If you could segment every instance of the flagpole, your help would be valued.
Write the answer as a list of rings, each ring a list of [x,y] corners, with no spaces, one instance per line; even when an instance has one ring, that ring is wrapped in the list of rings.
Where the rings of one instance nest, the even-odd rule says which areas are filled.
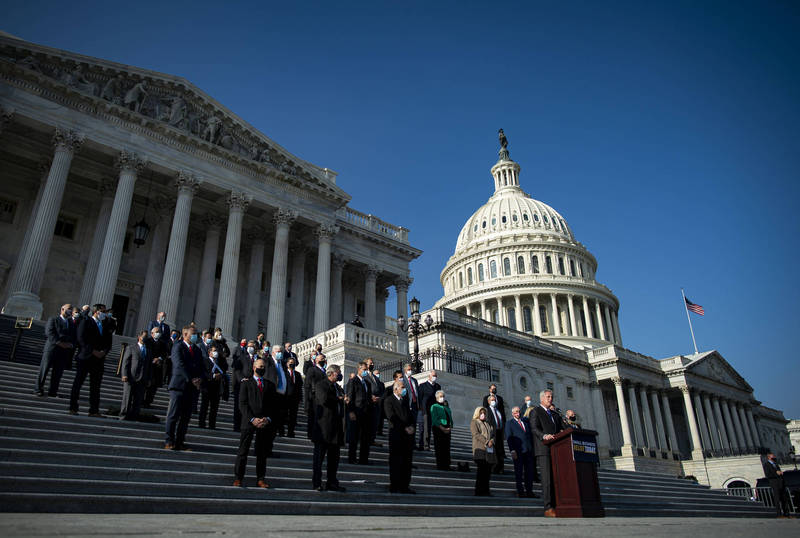
[[[689,325],[693,343],[694,347],[695,354],[698,354],[698,351],[692,325],[690,316],[688,310],[685,294],[683,288],[681,288],[682,298],[683,296],[683,302],[685,309]]]

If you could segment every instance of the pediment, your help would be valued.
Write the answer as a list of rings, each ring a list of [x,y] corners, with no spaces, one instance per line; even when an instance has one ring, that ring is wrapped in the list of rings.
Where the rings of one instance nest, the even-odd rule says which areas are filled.
[[[735,369],[716,351],[712,351],[701,356],[686,366],[686,371],[698,376],[707,378],[722,384],[733,386],[752,393],[753,389]]]
[[[351,197],[335,184],[336,173],[303,160],[293,155],[184,78],[69,52],[28,42],[0,31],[0,71],[31,82],[37,81],[79,97],[92,107],[81,106],[84,111],[96,110],[144,125],[188,143],[200,146],[232,161],[255,168],[258,172],[319,193],[344,205]]]

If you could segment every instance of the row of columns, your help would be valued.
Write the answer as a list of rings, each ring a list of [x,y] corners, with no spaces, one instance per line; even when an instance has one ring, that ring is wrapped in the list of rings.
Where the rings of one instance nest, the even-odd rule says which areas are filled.
[[[532,303],[523,303],[522,294],[515,294],[511,297],[503,296],[479,301],[480,309],[473,312],[472,303],[465,305],[465,313],[470,316],[478,316],[487,321],[493,321],[492,312],[496,307],[498,314],[497,324],[511,326],[504,303],[504,299],[513,298],[516,330],[524,331],[523,307],[531,306],[533,332],[537,337],[544,334],[540,310],[540,295],[545,297],[543,303],[549,306],[552,322],[548,332],[552,336],[582,336],[604,340],[618,345],[622,343],[616,311],[607,304],[593,299],[594,307],[593,312],[589,305],[590,297],[566,294],[568,326],[562,327],[558,306],[558,294],[553,293],[547,294],[532,293]],[[582,307],[586,328],[585,334],[581,335],[579,331],[577,313]],[[597,335],[592,325],[593,314],[597,328]]]
[[[531,253],[517,253],[473,260],[458,270],[453,272],[452,279],[453,291],[473,285],[481,283],[479,276],[480,272],[478,268],[479,264],[483,266],[484,272],[484,281],[491,279],[491,262],[495,261],[497,272],[497,278],[504,276],[514,276],[528,274],[548,274],[588,278],[586,267],[581,260],[575,257],[571,257],[567,254],[553,251]],[[518,261],[521,256],[523,260],[524,272],[519,271]],[[510,272],[506,275],[505,262],[508,258]],[[560,272],[559,259],[563,260],[564,272]],[[551,262],[551,271],[547,271],[547,262],[548,256]],[[535,258],[537,271],[535,273],[533,259]],[[472,282],[470,282],[469,269],[472,273]],[[570,262],[574,263],[574,273]]]
[[[623,440],[623,454],[632,456],[634,447],[639,447],[667,451],[677,452],[678,444],[669,404],[669,399],[666,392],[641,385],[628,384],[628,401],[630,405],[630,422],[628,412],[628,404],[625,397],[622,378],[616,377],[612,379],[615,389]],[[639,402],[641,402],[642,414],[639,414]],[[644,425],[638,417],[644,417]],[[650,418],[655,416],[655,422]]]

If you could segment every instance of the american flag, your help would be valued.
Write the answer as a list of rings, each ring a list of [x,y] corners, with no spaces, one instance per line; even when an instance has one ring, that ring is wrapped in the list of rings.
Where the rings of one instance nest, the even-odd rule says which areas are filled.
[[[685,298],[686,306],[688,310],[699,315],[704,315],[704,308],[700,305],[693,303],[687,298]]]

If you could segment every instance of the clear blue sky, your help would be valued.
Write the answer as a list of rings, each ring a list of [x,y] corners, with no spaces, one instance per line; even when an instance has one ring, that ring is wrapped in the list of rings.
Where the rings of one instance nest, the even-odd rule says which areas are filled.
[[[621,299],[620,322],[625,347],[659,358],[692,351],[680,290],[707,309],[705,318],[693,317],[700,349],[717,349],[754,386],[757,399],[800,418],[800,365],[792,334],[800,328],[798,272],[800,137],[800,5],[796,2],[531,2],[319,2],[236,2],[222,9],[219,2],[134,2],[123,10],[108,2],[41,2],[33,0],[6,4],[1,29],[31,41],[186,77],[296,155],[340,172],[339,184],[353,196],[352,206],[411,229],[412,243],[426,252],[411,266],[415,280],[411,291],[429,308],[442,294],[439,276],[465,220],[492,194],[489,169],[497,157],[497,128],[505,128],[512,156],[522,167],[521,185],[528,193],[558,209],[599,262],[598,278]]]

